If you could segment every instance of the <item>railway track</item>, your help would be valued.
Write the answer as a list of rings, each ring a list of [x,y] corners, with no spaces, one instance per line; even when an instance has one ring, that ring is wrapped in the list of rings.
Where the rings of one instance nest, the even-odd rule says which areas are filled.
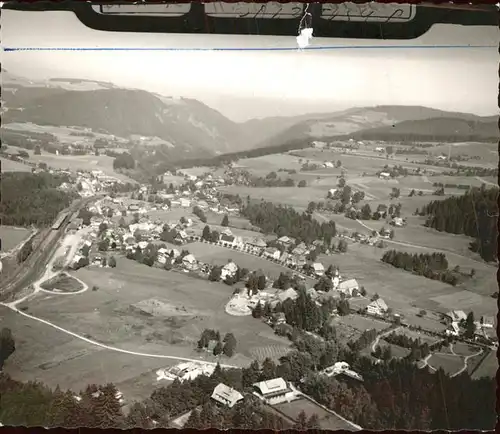
[[[64,211],[67,214],[58,230],[50,229],[46,229],[46,233],[33,251],[24,263],[20,267],[18,271],[14,274],[8,282],[3,284],[0,288],[0,301],[6,301],[16,294],[21,289],[30,285],[45,268],[50,258],[60,239],[65,232],[67,226],[73,215],[77,212],[84,206],[96,199],[96,196],[79,200]]]

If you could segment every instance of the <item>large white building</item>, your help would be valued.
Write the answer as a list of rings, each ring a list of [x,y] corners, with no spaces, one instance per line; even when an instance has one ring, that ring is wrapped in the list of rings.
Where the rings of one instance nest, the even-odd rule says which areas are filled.
[[[298,393],[291,383],[287,383],[282,377],[273,379],[252,384],[254,388],[254,395],[269,405],[274,405],[285,402],[289,402],[297,398],[298,398]]]

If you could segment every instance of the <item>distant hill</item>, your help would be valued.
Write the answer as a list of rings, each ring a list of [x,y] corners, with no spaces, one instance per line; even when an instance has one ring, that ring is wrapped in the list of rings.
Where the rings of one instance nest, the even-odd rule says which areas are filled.
[[[433,138],[444,141],[470,140],[471,136],[478,140],[491,141],[492,135],[492,125],[497,122],[495,117],[482,117],[472,114],[456,112],[448,112],[432,108],[417,106],[378,106],[370,107],[353,108],[340,112],[311,118],[300,121],[274,136],[261,142],[258,147],[272,147],[298,140],[308,141],[352,137],[385,140],[400,140],[407,135],[414,140],[429,140]],[[498,137],[498,132],[493,137]]]
[[[46,81],[32,81],[2,71],[2,94],[3,124],[14,122],[29,122],[41,125],[88,127],[95,131],[104,130],[114,135],[126,138],[134,135],[160,138],[165,141],[170,149],[169,154],[171,158],[186,158],[190,156],[207,156],[245,149],[252,146],[252,142],[237,124],[199,101],[191,99],[163,97],[143,90],[119,88],[104,82],[59,78]]]
[[[378,140],[406,140],[415,141],[420,140],[449,142],[466,141],[491,142],[498,141],[499,135],[498,120],[489,120],[493,117],[486,117],[481,120],[473,120],[462,118],[432,118],[432,119],[404,121],[392,126],[388,126],[363,130],[350,135],[355,139]]]

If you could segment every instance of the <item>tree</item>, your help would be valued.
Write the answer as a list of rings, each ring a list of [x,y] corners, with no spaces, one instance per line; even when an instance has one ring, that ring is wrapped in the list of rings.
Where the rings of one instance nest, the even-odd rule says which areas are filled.
[[[321,429],[318,415],[315,413],[311,415],[307,422],[306,428],[309,430],[319,430]]]
[[[256,304],[256,305],[252,311],[252,316],[257,319],[262,317],[263,313],[263,309],[261,304],[260,302]]]
[[[205,241],[210,241],[211,239],[211,234],[210,227],[207,225],[206,225],[203,230],[202,235],[202,239],[207,240]]]
[[[345,253],[346,251],[347,253],[347,242],[345,240],[341,239],[340,241],[339,239],[338,248],[339,252]]]
[[[227,214],[225,214],[222,220],[221,225],[221,226],[226,227],[229,225],[229,219]]]
[[[267,280],[265,275],[262,274],[258,276],[257,283],[257,289],[260,290],[264,290],[266,287]]]
[[[464,335],[465,337],[470,339],[473,337],[476,330],[476,327],[474,319],[474,314],[471,310],[471,312],[469,312],[465,321],[465,330]]]
[[[307,184],[305,180],[301,180],[297,185],[298,187],[302,188],[306,187]]]
[[[308,429],[307,422],[307,417],[303,409],[298,415],[297,418],[296,422],[293,428],[298,431],[304,431]]]
[[[219,340],[215,346],[213,350],[213,354],[216,356],[220,355],[222,353],[223,349],[223,345]]]
[[[116,260],[114,256],[111,256],[108,260],[108,266],[112,268],[115,268],[117,264]]]
[[[41,155],[41,149],[40,145],[36,145],[34,149],[34,155]]]
[[[15,343],[11,330],[8,328],[3,328],[0,332],[0,371],[2,370],[5,362],[16,350]]]
[[[219,281],[221,277],[221,267],[215,266],[211,269],[208,279],[211,281]]]
[[[344,178],[342,177],[341,178],[340,177],[338,181],[338,185],[341,189],[342,188],[346,185],[346,182]]]
[[[227,333],[224,338],[223,340],[224,344],[223,348],[223,352],[226,356],[231,357],[233,356],[236,348],[237,343],[236,339],[232,333]]]
[[[361,209],[361,219],[366,220],[370,220],[372,215],[372,211],[370,206],[369,204],[365,204]]]

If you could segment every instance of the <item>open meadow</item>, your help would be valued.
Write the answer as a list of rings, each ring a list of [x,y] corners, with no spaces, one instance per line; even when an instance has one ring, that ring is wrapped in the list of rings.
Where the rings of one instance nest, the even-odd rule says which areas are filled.
[[[21,163],[22,162],[13,161],[7,158],[0,158],[0,170],[2,173],[13,172],[31,172],[32,169],[31,166]]]
[[[120,257],[115,269],[82,269],[73,273],[91,288],[97,288],[77,295],[58,295],[38,294],[31,300],[21,303],[20,310],[102,344],[128,351],[214,361],[214,356],[196,351],[196,343],[205,328],[219,330],[222,336],[230,331],[234,334],[238,342],[236,353],[232,358],[222,357],[221,363],[239,366],[248,364],[256,356],[280,357],[290,345],[287,340],[274,335],[267,325],[250,317],[235,317],[224,313],[224,307],[232,293],[232,288],[226,285],[146,266]],[[17,374],[30,378],[56,381],[63,387],[75,387],[93,378],[93,382],[114,381],[120,389],[120,383],[127,383],[130,388],[139,388],[141,381],[150,384],[154,380],[152,370],[175,363],[168,359],[130,355],[103,349],[69,336],[48,326],[9,312],[3,316],[2,325],[11,329],[16,339],[17,352],[9,361],[9,370],[15,378]],[[53,362],[54,354],[61,359],[60,363]],[[87,373],[83,378],[81,373],[87,364]],[[94,362],[94,354],[100,355]],[[141,376],[151,371],[151,375]],[[126,368],[132,370],[128,375]],[[42,364],[52,362],[49,366]]]
[[[338,266],[344,278],[356,278],[360,286],[364,286],[369,297],[377,292],[395,311],[406,315],[418,313],[418,309],[426,309],[431,311],[446,312],[452,309],[463,309],[467,310],[473,308],[476,315],[496,315],[496,307],[489,296],[479,291],[488,283],[492,287],[497,282],[493,267],[483,265],[485,274],[484,278],[480,277],[481,285],[477,285],[477,292],[473,292],[467,288],[474,288],[475,277],[462,285],[454,287],[448,284],[418,276],[384,263],[380,259],[383,254],[384,249],[358,244],[350,244],[347,253],[328,256],[322,255],[318,258],[326,267],[332,264]]]
[[[28,238],[32,232],[29,229],[17,227],[10,226],[0,225],[0,252],[5,253],[13,249]]]
[[[499,366],[498,359],[496,351],[489,351],[486,356],[479,365],[480,366],[476,366],[472,374],[472,379],[478,379],[484,377],[488,377],[492,378],[496,377]]]

